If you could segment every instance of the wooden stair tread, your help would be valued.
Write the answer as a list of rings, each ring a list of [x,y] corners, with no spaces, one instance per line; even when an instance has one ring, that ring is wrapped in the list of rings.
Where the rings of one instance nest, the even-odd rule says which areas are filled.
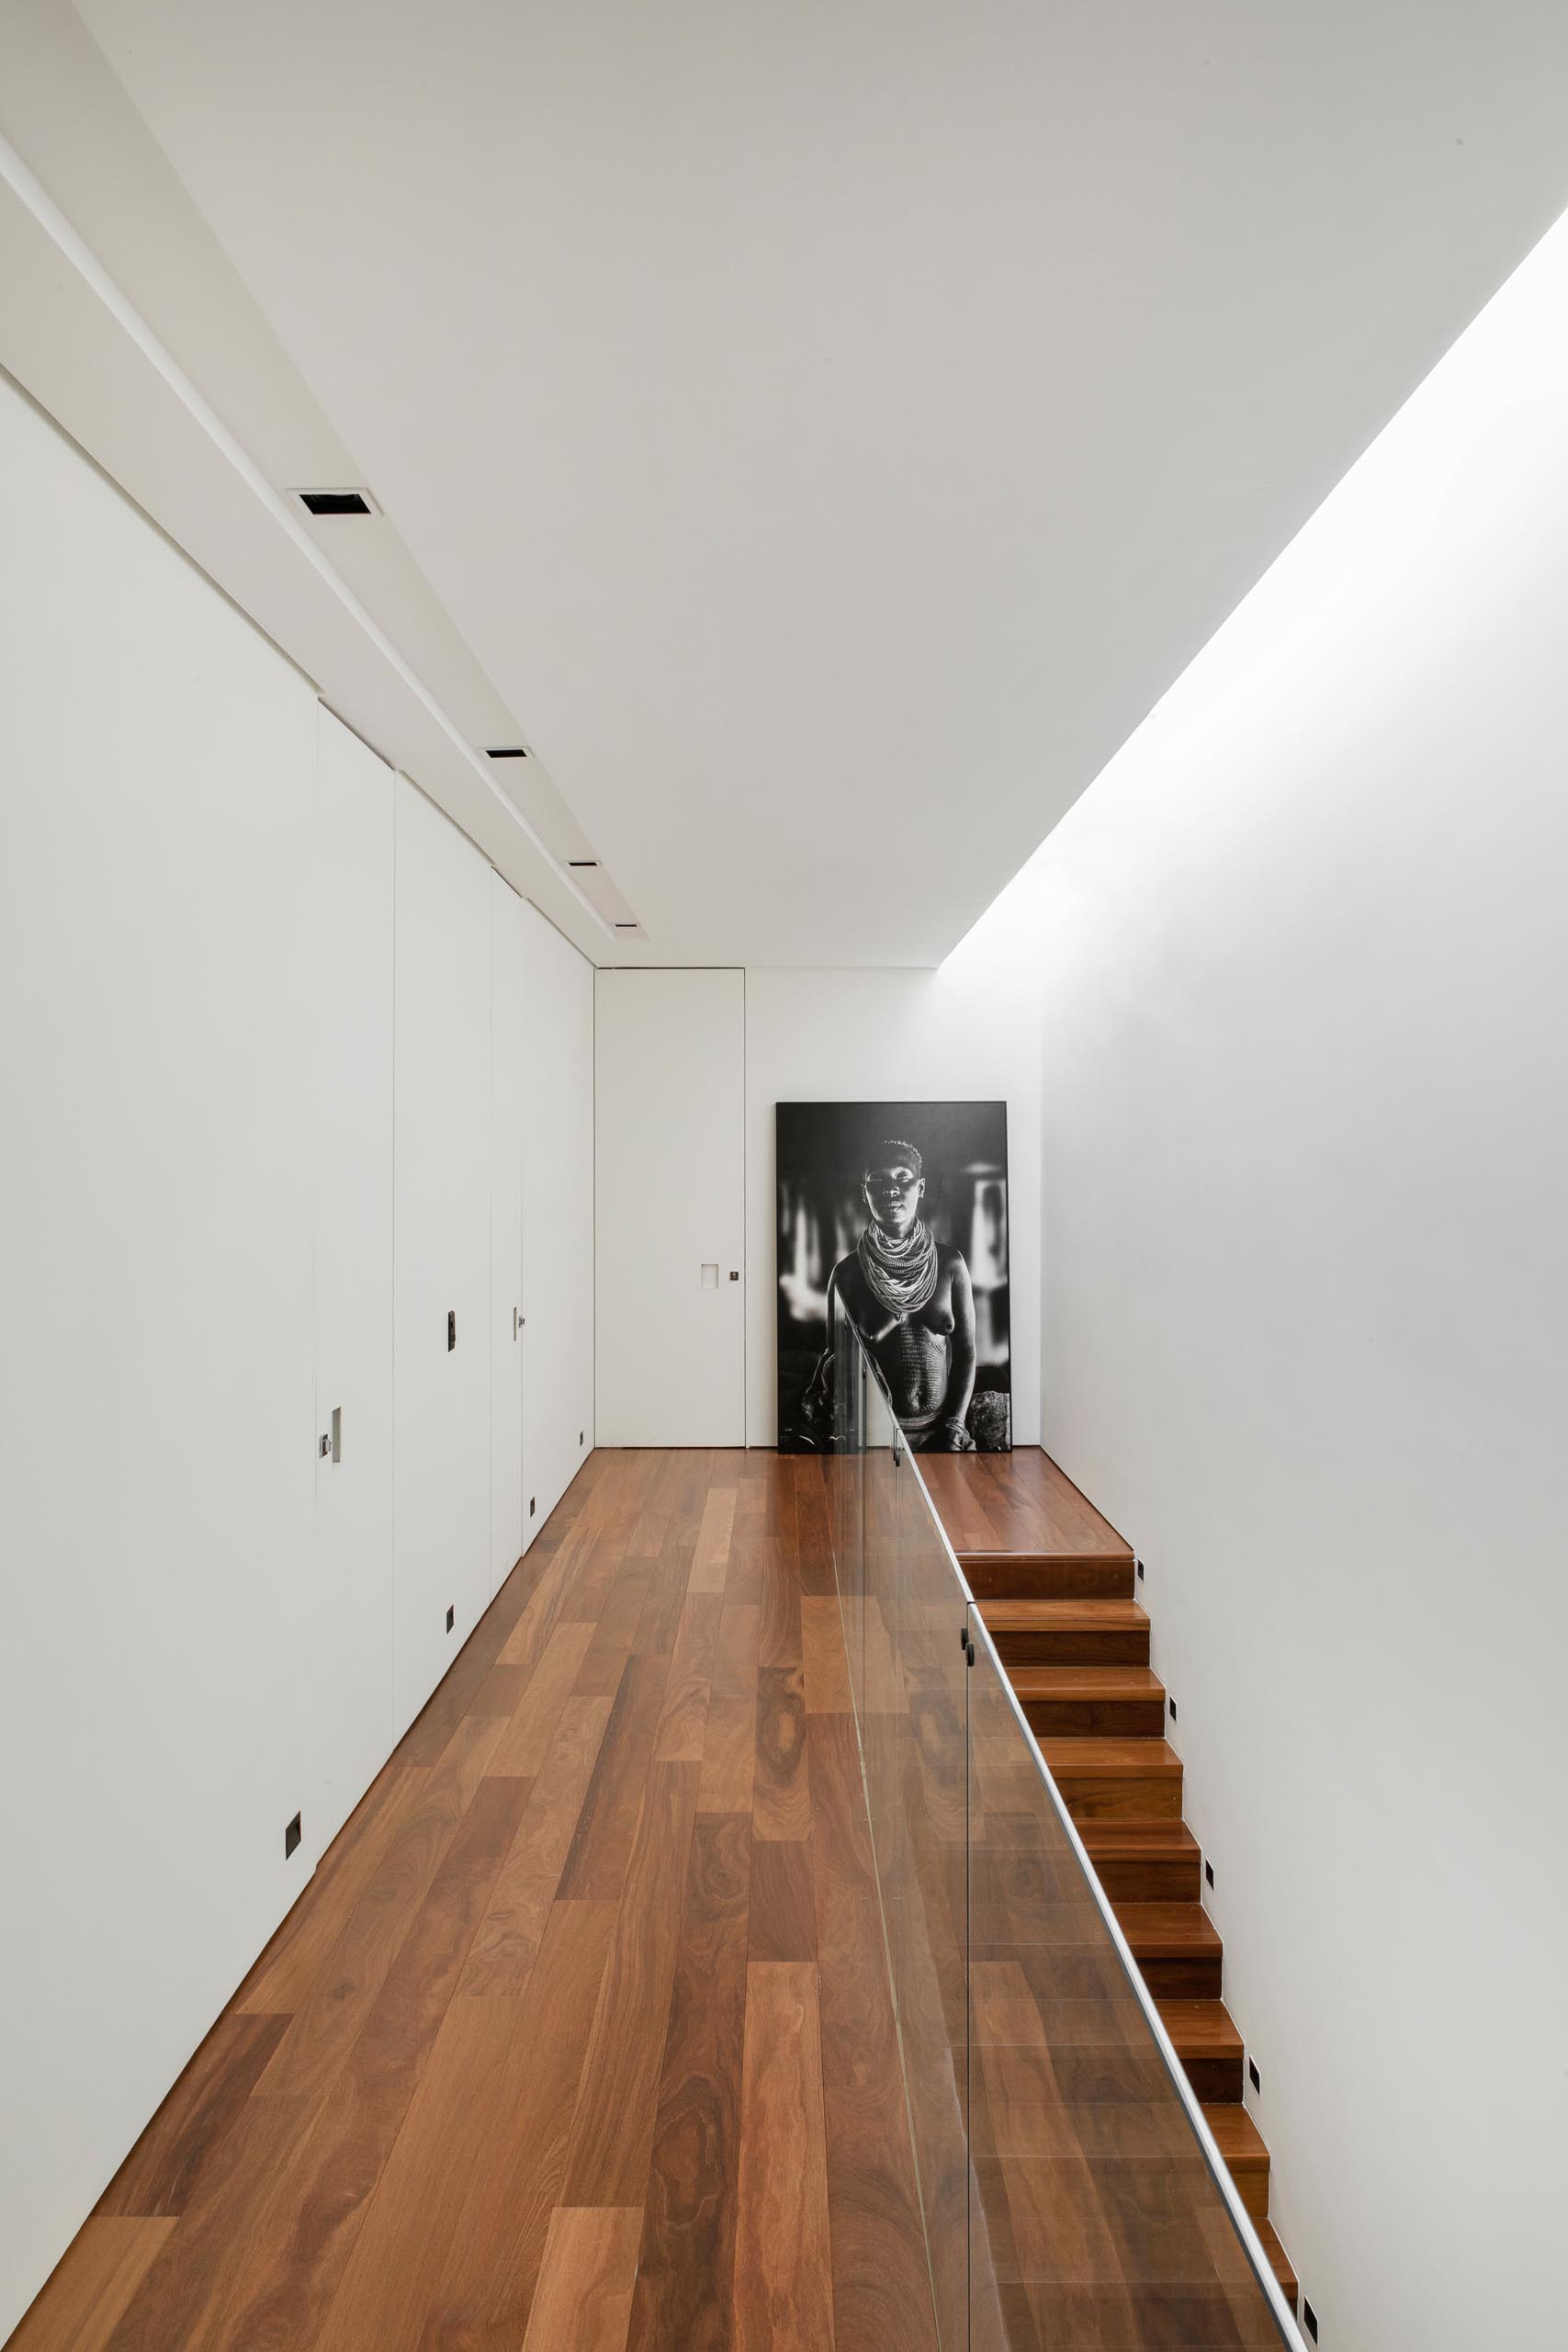
[[[1142,1631],[1149,1624],[1146,1613],[1137,1602],[1126,1600],[1084,1599],[1059,1600],[1010,1599],[981,1600],[977,1605],[984,1622],[991,1631],[1062,1631],[1080,1628],[1096,1631],[1113,1629]]]
[[[1221,1999],[1172,1999],[1156,2001],[1156,2007],[1179,2057],[1186,2061],[1189,2057],[1242,2056],[1243,2039]]]
[[[1085,1775],[1100,1778],[1124,1775],[1128,1777],[1181,1776],[1181,1759],[1162,1737],[1053,1737],[1048,1736],[1038,1740],[1041,1751],[1054,1778],[1059,1781]]]
[[[1097,1819],[1077,1824],[1078,1834],[1092,1861],[1197,1856],[1200,1850],[1197,1841],[1184,1822],[1179,1819],[1138,1821]]]
[[[1222,1939],[1200,1902],[1136,1902],[1117,1905],[1117,1918],[1132,1951],[1139,1960],[1196,1953],[1217,1954],[1222,1949]]]
[[[1146,1666],[1095,1665],[1021,1665],[1010,1669],[1010,1679],[1021,1701],[1051,1700],[1154,1699],[1164,1702],[1165,1686]]]
[[[1269,2163],[1269,2150],[1248,2111],[1240,2103],[1203,2104],[1201,2110],[1222,2156],[1232,2171],[1267,2169]]]

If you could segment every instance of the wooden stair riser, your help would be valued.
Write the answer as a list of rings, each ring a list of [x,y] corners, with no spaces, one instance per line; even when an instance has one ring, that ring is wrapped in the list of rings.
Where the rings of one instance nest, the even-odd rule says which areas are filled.
[[[1221,1991],[1222,1963],[1220,1958],[1193,1955],[1178,1958],[1141,1958],[1137,1964],[1151,1992],[1157,1997],[1182,1998],[1219,1998]]]
[[[1201,1895],[1201,1857],[1196,1841],[1179,1822],[1087,1824],[1081,1832],[1093,1867],[1113,1905],[1134,1903],[1197,1901]]]
[[[1173,1904],[1129,1905],[1119,1907],[1119,1922],[1148,1989],[1160,2000],[1219,2000],[1224,1946],[1200,1902]]]
[[[1002,1554],[961,1554],[959,1561],[975,1599],[1132,1599],[1134,1593],[1135,1577],[1133,1558],[1069,1557]]]
[[[1292,2311],[1297,2308],[1300,2290],[1296,2273],[1271,2223],[1262,2219],[1258,2225],[1259,2237],[1265,2251],[1271,2262],[1275,2275]]]
[[[1074,1700],[1065,1697],[1021,1699],[1026,1719],[1041,1739],[1066,1736],[1161,1736],[1164,1722],[1164,1702],[1158,1695],[1137,1698],[1103,1698]]]
[[[1269,2168],[1269,2154],[1255,2124],[1243,2105],[1234,2103],[1222,2105],[1205,2104],[1204,2117],[1249,2214],[1256,2222],[1265,2219],[1268,2211]]]
[[[993,1639],[1003,1665],[1111,1665],[1146,1666],[1149,1661],[1149,1631],[1146,1625],[1139,1627],[993,1629]]]
[[[1242,2098],[1244,2070],[1243,2053],[1180,2053],[1184,2070],[1195,2096],[1202,2103],[1235,2101]]]
[[[1248,2160],[1231,2161],[1228,2165],[1247,2212],[1256,2222],[1267,2219],[1269,2209],[1269,2162],[1266,2154],[1261,2161]]]
[[[1201,1890],[1201,1860],[1196,1852],[1168,1856],[1092,1857],[1097,1876],[1114,1907],[1122,1903],[1198,1900]]]
[[[1211,2000],[1196,2004],[1171,2004],[1168,1996],[1158,2003],[1165,2026],[1197,2098],[1204,2104],[1239,2104],[1242,2098],[1244,2051],[1241,2039],[1221,2001]]]

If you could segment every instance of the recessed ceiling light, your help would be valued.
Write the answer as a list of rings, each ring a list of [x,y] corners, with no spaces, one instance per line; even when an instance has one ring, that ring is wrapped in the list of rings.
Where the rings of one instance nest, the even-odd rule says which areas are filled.
[[[639,931],[641,927],[637,922],[625,922],[617,921],[614,926],[617,931],[635,932]]]
[[[525,759],[528,755],[525,747],[518,745],[486,747],[486,756],[492,760]]]
[[[319,518],[336,516],[370,516],[379,512],[367,492],[361,489],[299,490],[293,493],[309,514]]]
[[[589,858],[582,859],[571,859],[568,861],[569,866],[581,869],[597,869],[599,863],[598,859]]]

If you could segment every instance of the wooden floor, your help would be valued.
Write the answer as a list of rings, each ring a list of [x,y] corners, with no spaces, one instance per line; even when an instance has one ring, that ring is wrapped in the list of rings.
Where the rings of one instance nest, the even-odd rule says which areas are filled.
[[[196,2055],[12,2341],[19,2352],[931,2352],[929,2290],[829,1543],[822,1464],[811,1456],[596,1453],[332,1849],[288,1919]]]
[[[890,1458],[608,1452],[594,1453],[147,2130],[12,2342],[17,2352],[935,2352],[932,2278],[949,2340],[996,2352],[1274,2342],[1109,1940],[998,1682],[964,1675],[951,1577],[933,1536],[930,1606],[919,1593],[919,1544],[899,1555],[904,1593],[886,1620],[865,1600],[847,1658],[829,1530],[851,1495],[863,1503],[868,1561]],[[1267,2207],[1268,2156],[1240,2106],[1241,2045],[1219,1999],[1219,1946],[1205,1922],[1128,1548],[1043,1455],[921,1460],[1007,1664],[1255,2211]],[[863,1696],[867,1778],[890,1832],[872,1853],[850,1675]],[[887,1982],[892,1952],[910,2063],[908,2105]]]

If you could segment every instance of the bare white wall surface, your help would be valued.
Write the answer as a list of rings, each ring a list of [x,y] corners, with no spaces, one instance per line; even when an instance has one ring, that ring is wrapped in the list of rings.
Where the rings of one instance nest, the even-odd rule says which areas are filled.
[[[775,1105],[779,1101],[1006,1100],[1009,1109],[1010,1293],[1014,1435],[1016,1443],[1035,1443],[1039,1436],[1040,1043],[1032,944],[1008,928],[1009,893],[936,971],[749,967],[746,976],[748,1443],[766,1447],[776,1443],[776,1235]]]
[[[597,1347],[597,1415],[601,1441],[608,1445],[738,1446],[745,1443],[745,978],[739,968],[599,971],[595,997]]]
[[[524,927],[525,1087],[524,1140],[525,1329],[524,1335],[525,1544],[536,1534],[594,1445],[594,1199],[593,967],[535,907],[525,906]]]
[[[0,379],[0,1092],[6,1136],[0,1170],[6,1336],[0,1408],[5,1634],[0,1643],[0,1776],[8,1793],[1,1976],[8,2030],[0,2058],[0,2336],[9,2331],[306,1877],[314,1837],[286,1861],[283,1828],[298,1808],[313,1822],[302,1707],[311,1608],[314,1408],[311,1336],[312,1089],[309,889],[316,827],[317,707],[312,690],[4,379]]]
[[[1214,1864],[1229,2000],[1263,2076],[1258,2118],[1275,2157],[1275,2217],[1330,2345],[1348,2352],[1456,2352],[1560,2339],[1567,2030],[1560,1681],[1568,1645],[1562,1462],[1568,1398],[1568,933],[1562,898],[1568,862],[1568,230],[1560,225],[1472,327],[1045,845],[1028,877],[1044,984],[1044,1442],[1145,1556],[1157,1665],[1178,1699],[1192,1820]]]
[[[405,778],[396,782],[394,1269],[394,1427],[395,1729],[400,1733],[423,1706],[490,1600],[491,1232],[491,869],[469,841]]]

